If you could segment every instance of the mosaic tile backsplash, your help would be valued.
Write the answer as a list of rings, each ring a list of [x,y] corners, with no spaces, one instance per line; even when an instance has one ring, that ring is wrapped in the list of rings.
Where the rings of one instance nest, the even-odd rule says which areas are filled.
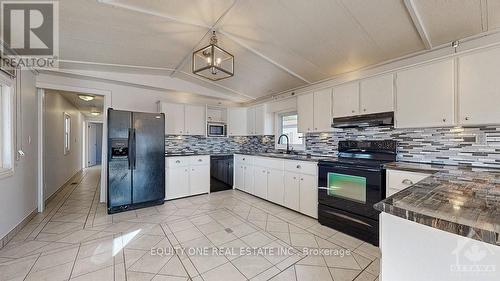
[[[306,135],[306,154],[319,155],[337,155],[338,140],[372,140],[393,139],[398,141],[398,160],[423,163],[478,166],[500,168],[500,126],[488,126],[474,128],[435,128],[413,129],[395,129],[391,127],[378,127],[343,129],[337,129],[333,132],[310,134]],[[215,138],[208,138],[196,136],[166,136],[166,151],[171,153],[186,152],[202,152],[213,153],[233,151],[248,151],[269,152],[274,151],[274,136],[262,136]]]
[[[392,139],[398,141],[398,161],[458,165],[465,165],[500,168],[500,127],[454,128],[396,129],[389,127],[371,127],[367,128],[339,129],[331,133],[310,134],[306,138],[306,152],[312,154],[337,154],[338,140],[373,140]]]

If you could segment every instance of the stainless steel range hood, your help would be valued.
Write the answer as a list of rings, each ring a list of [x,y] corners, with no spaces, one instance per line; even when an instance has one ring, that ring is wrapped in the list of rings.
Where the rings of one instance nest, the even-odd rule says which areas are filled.
[[[394,126],[394,112],[385,112],[383,113],[370,114],[351,116],[347,117],[333,118],[333,122],[331,126],[334,128],[350,128],[363,127],[386,126]]]

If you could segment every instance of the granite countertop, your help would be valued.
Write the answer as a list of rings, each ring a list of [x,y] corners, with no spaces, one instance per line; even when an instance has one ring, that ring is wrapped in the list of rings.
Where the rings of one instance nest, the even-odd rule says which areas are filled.
[[[429,177],[391,196],[375,205],[375,209],[431,227],[477,240],[500,246],[500,169],[491,169],[441,165],[419,164],[400,162],[396,162],[385,165],[385,169],[391,169],[417,172],[432,173]]]
[[[334,156],[328,156],[306,155],[300,154],[296,155],[292,154],[274,153],[262,152],[240,151],[234,151],[232,152],[217,152],[213,153],[207,152],[190,152],[170,153],[166,153],[165,157],[196,156],[203,155],[220,156],[238,154],[246,155],[267,157],[283,159],[291,160],[304,161],[318,162],[320,160],[326,160],[331,159],[336,157]]]

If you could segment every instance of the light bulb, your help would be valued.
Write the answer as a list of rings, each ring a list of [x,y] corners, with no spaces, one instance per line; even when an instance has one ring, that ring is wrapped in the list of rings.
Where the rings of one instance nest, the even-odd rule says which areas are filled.
[[[219,66],[220,66],[221,62],[221,58],[217,58],[216,61],[216,65]]]
[[[211,63],[211,57],[207,57],[207,64],[210,65]]]

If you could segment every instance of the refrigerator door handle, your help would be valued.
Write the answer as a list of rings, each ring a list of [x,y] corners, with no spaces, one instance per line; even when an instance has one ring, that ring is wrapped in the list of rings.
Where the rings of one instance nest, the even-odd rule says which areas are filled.
[[[129,128],[128,131],[128,165],[128,169],[131,170],[132,170],[132,156],[133,158],[132,150],[132,130],[134,129]]]
[[[132,165],[132,170],[135,170],[136,166],[136,129],[132,129],[132,148],[133,152]]]

